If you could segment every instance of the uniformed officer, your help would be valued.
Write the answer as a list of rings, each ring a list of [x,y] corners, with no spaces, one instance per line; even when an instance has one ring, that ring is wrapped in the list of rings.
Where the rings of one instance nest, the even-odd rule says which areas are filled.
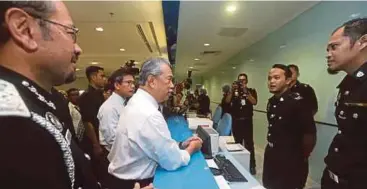
[[[312,112],[314,116],[317,113],[318,109],[318,104],[316,95],[314,89],[308,84],[303,83],[299,82],[298,78],[299,76],[300,75],[298,66],[293,64],[288,65],[288,67],[291,71],[292,72],[292,76],[291,78],[292,80],[290,86],[291,91],[295,93],[299,93],[303,98],[304,103],[304,107],[308,107]]]
[[[247,87],[248,78],[246,73],[239,74],[236,82],[232,85],[232,89],[226,99],[226,103],[230,103],[230,110],[232,118],[232,129],[234,138],[236,143],[245,144],[245,148],[250,152],[250,171],[252,175],[256,175],[256,169],[255,154],[253,136],[253,106],[257,104],[257,93],[255,89]]]
[[[99,181],[103,184],[102,179],[103,175],[99,170],[100,160],[102,160],[103,154],[103,149],[99,141],[99,121],[97,117],[98,111],[100,107],[104,101],[103,88],[106,83],[106,79],[103,68],[98,66],[90,66],[86,68],[86,74],[89,84],[87,90],[80,96],[79,101],[80,111],[85,128],[85,135],[81,144],[83,150],[91,156],[92,163],[92,167],[95,175]]]
[[[265,150],[263,172],[263,185],[268,189],[299,189],[303,188],[302,181],[308,176],[304,174],[303,165],[307,160],[314,147],[316,140],[316,129],[314,119],[310,111],[306,110],[302,107],[303,99],[298,93],[294,93],[289,90],[289,85],[291,81],[291,72],[287,66],[280,64],[275,64],[270,71],[268,77],[268,83],[269,91],[274,94],[269,100],[267,105],[268,131],[267,139],[268,143]]]
[[[51,188],[67,189],[83,187],[88,188],[98,188],[97,182],[91,177],[87,161],[84,155],[72,139],[71,131],[67,129],[72,127],[64,116],[66,114],[59,111],[66,109],[63,103],[58,103],[59,97],[53,87],[75,79],[75,64],[81,51],[76,41],[77,30],[74,26],[66,7],[62,2],[52,1],[0,1],[0,8],[0,124],[0,149],[4,152],[0,157],[0,188],[38,188],[42,189]]]
[[[339,71],[343,71],[347,73],[342,82],[338,85],[339,91],[336,103],[335,115],[338,126],[338,131],[331,144],[325,159],[326,167],[322,179],[322,189],[363,189],[367,188],[366,178],[367,172],[367,139],[366,135],[367,131],[367,40],[367,18],[358,18],[345,23],[334,31],[331,36],[327,48],[327,63],[329,73],[335,73]]]

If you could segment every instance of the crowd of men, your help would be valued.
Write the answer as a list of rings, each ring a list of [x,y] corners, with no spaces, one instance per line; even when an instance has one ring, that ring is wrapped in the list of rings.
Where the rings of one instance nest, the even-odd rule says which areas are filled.
[[[116,189],[127,188],[153,188],[152,184],[155,171],[158,165],[167,170],[174,170],[189,163],[192,154],[201,148],[202,142],[199,137],[192,137],[183,142],[178,143],[172,139],[162,112],[162,107],[173,92],[173,76],[170,63],[162,58],[151,58],[145,61],[139,74],[139,87],[135,88],[134,75],[125,68],[118,69],[107,80],[102,67],[92,66],[85,70],[89,83],[88,88],[80,97],[77,89],[67,90],[68,103],[54,87],[75,81],[76,62],[82,50],[77,43],[77,30],[66,7],[61,1],[0,1],[0,7],[0,148],[4,152],[0,157],[0,188],[22,189],[27,188],[53,189],[104,188]],[[340,84],[335,113],[338,125],[338,131],[332,142],[325,160],[326,165],[321,184],[323,189],[360,189],[365,188],[364,178],[367,173],[366,152],[367,95],[367,18],[350,20],[332,32],[327,48],[327,70],[331,75],[343,70],[347,75]],[[314,117],[318,109],[315,93],[311,87],[298,81],[299,71],[296,65],[275,64],[268,73],[268,87],[273,96],[269,99],[267,109],[268,128],[267,143],[264,159],[263,184],[267,189],[291,189],[304,187],[308,173],[308,159],[316,143],[316,128]],[[240,74],[237,81],[231,87],[226,89],[222,104],[223,108],[233,116],[233,132],[236,142],[243,143],[251,153],[250,172],[256,174],[254,154],[253,133],[253,106],[257,104],[257,90],[247,87],[248,79],[246,74]],[[208,101],[204,90],[201,99],[204,105],[198,109],[208,114]]]

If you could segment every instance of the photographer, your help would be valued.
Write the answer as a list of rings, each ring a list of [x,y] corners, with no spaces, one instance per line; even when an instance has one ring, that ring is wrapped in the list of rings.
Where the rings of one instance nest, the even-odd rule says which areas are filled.
[[[234,137],[236,143],[244,144],[245,148],[251,152],[250,160],[250,171],[252,175],[256,175],[256,168],[254,148],[253,135],[253,106],[257,104],[257,94],[255,89],[249,88],[247,87],[248,79],[247,75],[244,73],[238,74],[238,80],[233,83],[231,91],[227,97],[225,102],[230,104],[230,110],[232,117],[232,129]]]

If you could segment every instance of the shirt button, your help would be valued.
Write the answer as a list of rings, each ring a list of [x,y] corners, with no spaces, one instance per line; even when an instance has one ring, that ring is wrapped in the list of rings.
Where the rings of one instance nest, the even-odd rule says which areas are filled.
[[[271,136],[270,132],[268,135],[269,136]]]
[[[273,114],[271,114],[271,118],[272,118],[276,115]]]
[[[340,130],[339,129],[338,134],[342,134],[342,131]]]
[[[280,116],[279,119],[280,120],[283,118]]]
[[[272,124],[269,124],[269,127],[272,127]]]
[[[344,111],[340,111],[340,115],[343,115],[344,113]]]
[[[340,150],[338,148],[334,148],[334,151],[337,152]]]
[[[276,105],[273,105],[273,108],[276,108]]]

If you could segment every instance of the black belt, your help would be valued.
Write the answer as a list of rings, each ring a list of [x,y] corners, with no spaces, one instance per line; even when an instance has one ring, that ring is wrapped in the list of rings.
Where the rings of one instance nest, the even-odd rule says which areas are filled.
[[[131,189],[129,188],[133,189],[135,184],[135,183],[139,183],[141,188],[142,188],[149,185],[151,183],[153,183],[154,177],[145,179],[138,180],[138,179],[127,180],[118,178],[114,176],[111,177],[113,177],[110,189],[120,189],[124,188]]]

